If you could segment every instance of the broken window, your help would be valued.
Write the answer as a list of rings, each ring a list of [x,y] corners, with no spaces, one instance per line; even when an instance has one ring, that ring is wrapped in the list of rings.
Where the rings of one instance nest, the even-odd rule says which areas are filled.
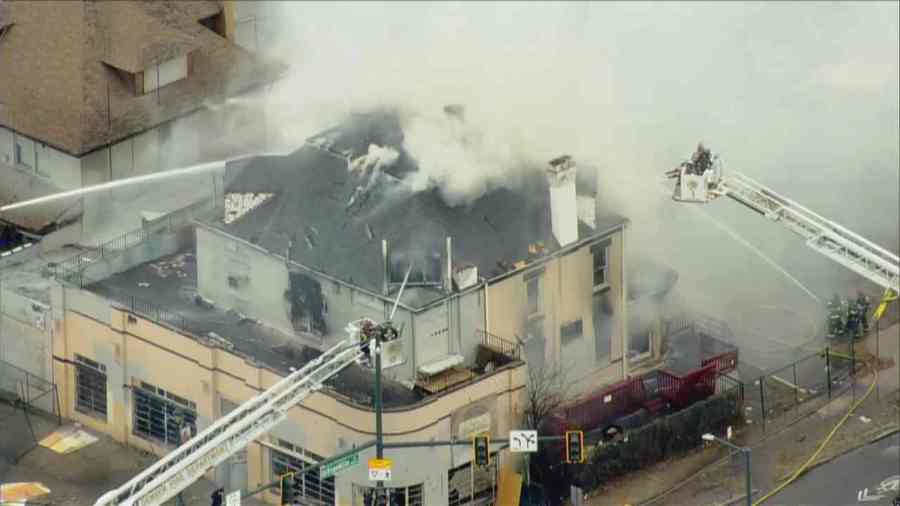
[[[133,386],[134,424],[134,435],[170,446],[179,446],[187,437],[182,437],[185,427],[189,428],[190,434],[196,434],[196,404],[172,393],[147,383],[141,382],[140,386]]]
[[[608,246],[605,245],[593,251],[593,285],[595,290],[608,286]]]
[[[407,272],[409,270],[409,277],[407,283],[411,285],[440,285],[442,281],[442,255],[435,249],[430,252],[420,251],[391,254],[390,279],[392,283],[399,284],[403,282]],[[412,263],[412,269],[408,269]]]
[[[298,497],[319,501],[328,504],[334,504],[335,498],[335,480],[333,476],[322,480],[319,468],[312,468],[307,472],[295,475],[294,486]],[[323,460],[321,457],[280,439],[279,445],[303,458],[302,459],[270,448],[272,481],[289,472],[296,472],[309,464],[315,464]],[[279,489],[270,489],[277,494]]]
[[[105,420],[107,416],[107,378],[105,365],[99,363],[76,354],[75,359],[76,391],[76,410],[87,415],[98,416]]]
[[[609,292],[594,294],[592,302],[592,313],[594,325],[595,355],[595,360],[598,365],[606,365],[610,363],[610,357],[611,341],[614,327],[614,323],[612,306],[609,300]]]
[[[561,345],[565,346],[579,340],[583,334],[583,326],[582,319],[578,319],[562,326],[560,330]]]
[[[249,281],[249,277],[245,275],[229,275],[227,279],[229,287],[233,289],[239,289],[246,285]]]
[[[537,276],[526,281],[527,311],[528,317],[540,314],[542,312],[541,295],[541,286],[541,277]]]
[[[543,368],[545,353],[544,318],[533,318],[527,321],[526,329],[525,350],[527,363],[533,368]]]
[[[327,313],[326,302],[323,295],[321,284],[313,277],[297,272],[292,272],[289,276],[289,289],[286,295],[290,304],[290,316],[294,329],[299,331],[314,332],[326,335],[328,329],[324,317]]]

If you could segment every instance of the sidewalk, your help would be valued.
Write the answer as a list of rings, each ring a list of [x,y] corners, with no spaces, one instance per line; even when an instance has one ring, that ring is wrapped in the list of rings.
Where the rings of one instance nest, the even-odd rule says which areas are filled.
[[[37,498],[36,502],[61,506],[90,506],[104,493],[126,482],[155,461],[156,457],[136,449],[124,446],[105,435],[92,433],[98,441],[72,453],[62,455],[40,446],[34,448],[15,464],[9,459],[0,457],[0,483],[39,482],[50,489],[50,494]],[[189,506],[209,506],[210,496],[215,487],[211,481],[204,479],[195,483],[183,493],[184,503]],[[58,428],[54,421],[37,416],[32,416],[37,438],[41,438]],[[0,404],[0,414],[5,415],[5,424],[19,424],[24,421],[23,417],[7,415],[13,414],[8,404]],[[241,506],[264,506],[259,500],[242,498]],[[3,430],[15,428],[4,425]],[[175,505],[174,499],[166,504]]]
[[[849,388],[815,413],[776,434],[768,434],[763,440],[760,427],[746,429],[736,437],[736,444],[745,444],[749,439],[752,448],[751,469],[753,488],[761,491],[756,497],[762,496],[793,474],[815,451],[818,446],[845,414],[854,401],[862,397],[872,380],[872,375],[859,376],[856,389]],[[834,436],[810,468],[820,465],[846,452],[866,444],[878,436],[898,429],[897,392],[889,396],[882,395],[880,399],[873,393],[854,413]],[[675,491],[655,501],[637,502],[633,504],[676,505],[724,504],[728,499],[743,495],[745,488],[743,463],[736,459],[726,459],[721,464],[710,467]],[[777,503],[777,494],[773,500]]]
[[[729,457],[728,451],[717,444],[693,451],[683,458],[669,460],[623,477],[591,495],[586,504],[591,506],[654,505],[705,505],[723,504],[745,493],[744,459],[739,455]],[[873,379],[872,371],[865,368],[859,371],[855,389],[845,382],[843,390],[835,390],[833,399],[829,402],[825,399],[808,415],[793,421],[795,415],[789,410],[765,428],[760,424],[745,425],[735,431],[734,443],[738,445],[750,444],[752,448],[751,471],[753,488],[757,498],[770,491],[792,474],[813,454],[820,443],[843,417],[854,402],[863,397]],[[880,331],[878,350],[880,359],[878,387],[837,432],[810,468],[820,465],[846,452],[869,443],[874,437],[898,428],[900,417],[898,379],[898,366],[900,355],[900,327],[896,324]],[[875,348],[874,332],[856,346],[858,358],[874,363],[865,351]]]

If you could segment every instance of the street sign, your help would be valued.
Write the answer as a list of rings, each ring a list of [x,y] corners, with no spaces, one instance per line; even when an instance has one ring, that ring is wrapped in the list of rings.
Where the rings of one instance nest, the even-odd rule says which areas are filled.
[[[391,481],[392,469],[392,461],[388,459],[370,459],[368,462],[368,472],[370,481]]]
[[[511,452],[518,453],[526,452],[529,453],[537,452],[538,448],[538,434],[536,430],[511,430],[509,438]]]
[[[324,465],[321,469],[321,478],[326,478],[331,477],[359,463],[359,455],[355,453]]]
[[[237,490],[230,493],[226,496],[226,506],[240,506],[241,502],[241,490]]]

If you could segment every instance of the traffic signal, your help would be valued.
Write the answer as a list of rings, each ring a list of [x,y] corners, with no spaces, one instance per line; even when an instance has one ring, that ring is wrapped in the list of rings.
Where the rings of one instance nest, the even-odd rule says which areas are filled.
[[[566,449],[566,458],[565,462],[571,464],[584,462],[584,436],[582,431],[568,431],[565,433]]]
[[[473,437],[473,447],[475,464],[480,467],[487,466],[490,462],[490,436],[485,434],[486,435],[478,435]]]
[[[296,503],[296,496],[294,484],[294,472],[290,472],[280,476],[280,505],[288,505]]]

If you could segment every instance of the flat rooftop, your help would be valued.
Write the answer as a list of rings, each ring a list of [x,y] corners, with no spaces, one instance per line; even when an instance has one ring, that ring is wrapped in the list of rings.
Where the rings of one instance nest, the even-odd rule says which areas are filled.
[[[197,295],[197,268],[195,250],[191,248],[141,265],[85,287],[88,291],[117,302],[124,307],[153,318],[158,310],[163,312],[158,319],[181,329],[201,341],[222,340],[237,354],[287,375],[292,368],[298,369],[322,353],[302,341],[302,337],[286,333],[198,299]],[[354,364],[344,370],[325,384],[340,394],[363,406],[371,406],[374,378],[371,371]],[[386,408],[407,406],[421,400],[423,396],[390,379],[384,378],[384,400]],[[151,306],[148,301],[165,301]]]
[[[38,302],[45,304],[50,304],[50,290],[57,283],[52,275],[52,268],[48,266],[68,259],[85,251],[84,247],[66,246],[47,252],[40,251],[40,244],[35,244],[29,248],[19,253],[0,259],[0,288],[11,291]]]

